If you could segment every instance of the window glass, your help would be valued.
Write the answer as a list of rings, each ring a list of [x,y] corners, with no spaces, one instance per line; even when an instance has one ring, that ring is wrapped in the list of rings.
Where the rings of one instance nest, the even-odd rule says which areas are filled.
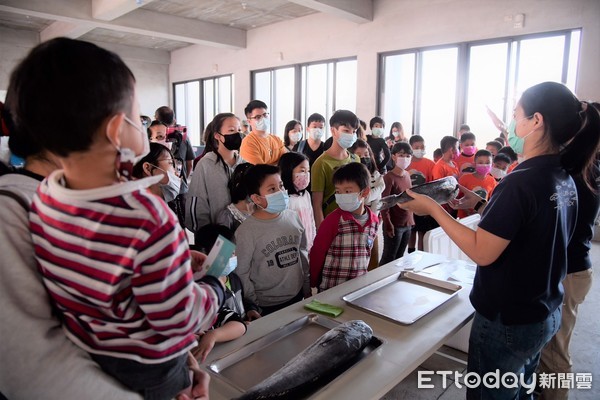
[[[272,108],[270,116],[271,120],[271,132],[283,139],[285,124],[294,118],[295,87],[294,68],[284,68],[275,70],[274,104]]]
[[[383,99],[383,117],[386,122],[386,128],[391,127],[393,122],[401,122],[406,135],[410,136],[413,129],[414,99],[415,75],[415,53],[409,53],[385,57],[384,74],[384,86],[382,95]],[[386,129],[387,134],[390,129]]]

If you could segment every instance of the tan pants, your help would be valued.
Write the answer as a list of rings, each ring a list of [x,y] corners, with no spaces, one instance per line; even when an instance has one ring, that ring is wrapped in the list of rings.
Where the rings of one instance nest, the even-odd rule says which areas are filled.
[[[564,290],[564,297],[562,309],[562,316],[560,329],[542,351],[538,372],[553,373],[570,373],[572,368],[571,358],[569,348],[571,337],[576,321],[578,307],[584,300],[592,285],[592,268],[586,270],[569,274],[566,277],[563,282]],[[555,388],[543,390],[539,398],[545,400],[551,400],[568,399],[568,389],[563,389]]]

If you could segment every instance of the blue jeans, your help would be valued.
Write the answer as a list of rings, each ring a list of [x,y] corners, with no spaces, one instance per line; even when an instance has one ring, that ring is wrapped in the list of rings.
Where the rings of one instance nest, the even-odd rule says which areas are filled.
[[[394,227],[395,236],[391,238],[384,232],[383,236],[384,240],[384,246],[381,260],[379,264],[383,265],[402,257],[406,249],[411,234],[412,226],[406,226],[404,227]]]
[[[474,388],[467,387],[467,399],[471,400],[478,399],[488,400],[499,399],[533,399],[533,391],[519,384],[521,379],[529,386],[533,384],[532,374],[536,371],[542,349],[560,328],[561,311],[559,307],[543,321],[524,325],[503,325],[498,315],[493,321],[486,318],[476,312],[474,318],[469,341],[468,372],[474,372],[481,378],[487,373],[499,372],[500,377],[507,372],[511,372],[517,375],[519,382],[513,385],[510,381],[508,385],[517,387],[504,387],[501,383],[499,388],[489,388],[482,384]]]

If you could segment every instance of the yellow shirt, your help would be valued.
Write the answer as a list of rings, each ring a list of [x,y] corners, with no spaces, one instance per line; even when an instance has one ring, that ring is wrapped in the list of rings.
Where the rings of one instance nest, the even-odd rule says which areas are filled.
[[[246,161],[252,164],[269,164],[276,165],[281,157],[286,151],[283,141],[278,137],[272,134],[269,134],[265,137],[260,137],[254,132],[250,132],[242,141],[240,149],[240,156]]]

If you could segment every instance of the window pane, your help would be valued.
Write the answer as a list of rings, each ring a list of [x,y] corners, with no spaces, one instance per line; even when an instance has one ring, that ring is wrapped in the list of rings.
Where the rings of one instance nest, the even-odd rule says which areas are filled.
[[[552,81],[561,82],[562,77],[565,37],[562,35],[558,36],[541,38],[524,40],[520,41],[519,63],[517,71],[517,98],[519,98],[522,92],[528,88],[536,84],[547,81]]]
[[[424,51],[422,55],[421,104],[419,120],[419,134],[424,137],[429,148],[437,148],[442,137],[448,135],[454,135],[454,129],[457,69],[457,47],[438,50]]]
[[[386,126],[391,127],[392,123],[397,121],[402,123],[406,135],[409,136],[413,130],[414,98],[415,70],[415,53],[387,56],[384,59],[384,84],[382,92],[382,108],[383,112],[382,116],[386,122]]]
[[[336,62],[336,78],[335,109],[346,109],[356,113],[356,97],[357,75],[357,64],[356,60],[351,60],[347,61]]]
[[[286,68],[275,70],[275,78],[274,105],[270,111],[271,113],[271,132],[282,138],[284,133],[284,129],[287,122],[294,118],[294,98],[295,94],[294,85],[294,68]]]
[[[186,87],[185,118],[184,122],[177,120],[180,125],[184,125],[188,128],[187,133],[193,145],[200,145],[200,81],[186,82]]]
[[[175,115],[180,124],[186,124],[187,119],[186,110],[187,105],[186,104],[186,94],[185,96],[186,88],[186,84],[182,83],[183,84],[175,84],[175,101],[176,111],[175,109],[176,114]],[[155,116],[150,116],[153,118]]]
[[[580,42],[581,30],[575,30],[571,32],[570,47],[568,65],[567,80],[566,84],[571,91],[575,92],[578,65],[579,63],[579,58]]]
[[[508,43],[500,43],[487,45],[474,46],[470,48],[470,57],[468,83],[466,122],[476,135],[478,148],[483,149],[486,143],[498,137],[500,133],[487,113],[486,107],[488,107],[503,121],[508,120],[504,112],[507,65]]]
[[[314,113],[318,113],[324,116],[327,122],[329,118],[331,105],[328,106],[327,98],[328,78],[327,64],[323,63],[306,66],[303,70],[303,81],[305,82],[304,93],[304,105],[306,118]],[[328,129],[325,129],[325,133],[324,138],[327,138],[329,133]],[[306,124],[306,119],[303,123]]]
[[[253,99],[261,100],[267,104],[270,110],[272,108],[271,99],[271,71],[266,71],[264,72],[259,72],[254,74],[254,92]]]
[[[231,76],[225,76],[217,79],[218,87],[217,98],[218,96],[218,104],[217,113],[227,112],[231,112],[232,108],[232,97]]]

